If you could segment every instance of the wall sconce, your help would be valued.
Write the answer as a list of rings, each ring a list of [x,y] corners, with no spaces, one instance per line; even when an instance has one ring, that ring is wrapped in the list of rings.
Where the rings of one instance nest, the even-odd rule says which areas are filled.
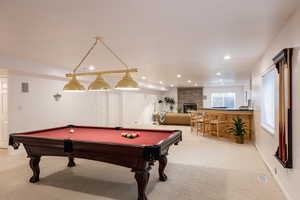
[[[61,94],[57,93],[54,95],[53,96],[55,100],[55,101],[59,101],[62,96]]]

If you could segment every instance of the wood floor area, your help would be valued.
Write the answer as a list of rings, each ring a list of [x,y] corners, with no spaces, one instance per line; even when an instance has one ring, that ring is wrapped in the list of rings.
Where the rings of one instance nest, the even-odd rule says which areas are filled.
[[[155,127],[162,129],[162,128],[179,129],[183,130],[183,143],[170,149],[169,161],[166,171],[169,178],[167,182],[158,182],[158,174],[157,165],[152,169],[149,184],[147,189],[147,193],[149,200],[252,200],[285,200],[283,194],[272,176],[264,164],[254,146],[250,144],[239,145],[225,140],[209,137],[196,136],[190,133],[189,127],[165,127]],[[11,150],[0,150],[0,200],[35,200],[39,199],[46,200],[132,200],[137,199],[137,189],[134,175],[129,169],[104,163],[86,160],[77,159],[77,166],[74,168],[67,168],[67,158],[43,157],[40,164],[41,170],[41,181],[37,184],[31,184],[28,180],[31,174],[25,153],[17,153]],[[143,128],[150,128],[145,126],[139,126]]]

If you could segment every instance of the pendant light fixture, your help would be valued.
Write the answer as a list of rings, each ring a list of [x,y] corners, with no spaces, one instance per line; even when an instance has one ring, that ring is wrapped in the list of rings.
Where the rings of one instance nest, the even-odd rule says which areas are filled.
[[[139,88],[138,83],[132,79],[132,78],[129,72],[126,72],[124,77],[116,84],[115,88],[119,90],[138,90]]]
[[[97,76],[95,81],[94,81],[89,85],[88,90],[91,91],[107,91],[111,89],[111,86],[103,79],[102,75],[105,74],[121,73],[125,73],[125,76],[119,81],[115,87],[116,89],[129,90],[135,90],[139,89],[138,83],[131,78],[130,72],[138,72],[137,68],[129,69],[128,65],[105,43],[101,37],[96,37],[96,40],[92,46],[81,60],[80,62],[75,68],[72,73],[68,74],[65,76],[70,78],[69,82],[65,85],[63,90],[66,91],[83,91],[85,90],[84,86],[82,86],[76,78],[78,76]],[[100,41],[105,48],[117,59],[119,60],[119,62],[127,69],[121,70],[103,71],[93,72],[81,73],[77,73],[77,71],[82,64],[93,50],[98,43]]]
[[[77,81],[76,76],[72,76],[69,81],[64,87],[63,90],[66,91],[83,91],[85,90],[84,86],[80,84],[78,80]]]
[[[107,91],[111,90],[111,88],[109,84],[102,78],[101,74],[99,74],[96,79],[96,80],[91,83],[88,88],[89,91]]]

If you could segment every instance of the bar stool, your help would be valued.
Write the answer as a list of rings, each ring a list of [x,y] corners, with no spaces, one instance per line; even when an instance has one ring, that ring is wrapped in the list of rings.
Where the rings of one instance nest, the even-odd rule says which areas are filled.
[[[227,120],[226,119],[226,115],[222,114],[209,114],[208,117],[208,130],[211,135],[216,134],[218,138],[219,137],[220,137],[222,132],[225,131],[226,127]]]
[[[197,123],[197,136],[199,133],[203,133],[202,134],[203,137],[206,132],[207,134],[208,116],[206,112],[201,112],[200,114],[199,112]]]
[[[197,130],[196,126],[197,114],[195,111],[191,111],[190,114],[190,120],[191,132],[193,133],[196,128]]]
[[[202,112],[198,112],[196,116],[196,132],[198,136],[199,134],[200,131],[202,134],[203,128],[203,114]]]

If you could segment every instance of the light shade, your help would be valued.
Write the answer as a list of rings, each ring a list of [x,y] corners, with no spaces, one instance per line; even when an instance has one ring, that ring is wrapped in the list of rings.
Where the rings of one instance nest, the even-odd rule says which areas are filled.
[[[88,90],[91,91],[107,91],[111,89],[110,85],[103,79],[101,75],[98,75],[95,81],[94,81],[89,85]]]
[[[76,76],[72,76],[72,77],[69,81],[64,87],[63,90],[66,91],[83,91],[85,90],[84,86],[80,84],[78,80],[77,81]]]
[[[125,76],[116,84],[115,88],[121,90],[138,90],[139,88],[139,86],[137,82],[133,80],[129,72],[126,72]]]

